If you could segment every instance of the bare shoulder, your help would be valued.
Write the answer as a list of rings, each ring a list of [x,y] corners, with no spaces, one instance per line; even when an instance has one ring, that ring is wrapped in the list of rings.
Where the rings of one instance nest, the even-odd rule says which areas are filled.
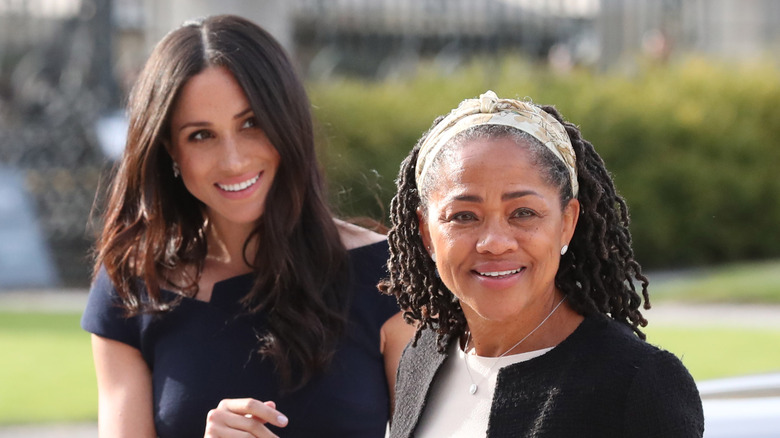
[[[368,229],[350,223],[339,219],[334,219],[335,222],[340,234],[342,241],[347,249],[351,249],[372,244],[381,241],[386,240],[386,236]]]

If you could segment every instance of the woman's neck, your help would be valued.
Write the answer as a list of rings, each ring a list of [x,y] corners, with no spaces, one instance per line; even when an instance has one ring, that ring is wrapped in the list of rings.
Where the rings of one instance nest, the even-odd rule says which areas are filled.
[[[204,270],[215,268],[219,271],[225,272],[227,277],[246,273],[251,269],[247,262],[252,263],[257,250],[258,240],[255,236],[247,245],[247,240],[251,234],[252,226],[223,226],[211,220],[206,227],[206,236],[208,247]]]
[[[572,333],[584,318],[570,307],[561,294],[556,293],[543,303],[524,314],[507,321],[494,321],[486,320],[467,307],[463,307],[468,324],[469,335],[464,337],[461,341],[467,352],[486,357],[496,357],[527,352],[556,346]],[[469,342],[465,345],[467,337]]]

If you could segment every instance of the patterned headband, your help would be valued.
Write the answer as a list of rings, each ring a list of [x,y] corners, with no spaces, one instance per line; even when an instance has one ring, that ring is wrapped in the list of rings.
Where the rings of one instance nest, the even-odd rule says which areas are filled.
[[[513,127],[529,134],[536,138],[567,166],[571,183],[573,196],[577,198],[579,187],[577,178],[575,153],[565,129],[559,121],[541,109],[529,103],[511,99],[499,99],[493,91],[488,91],[476,99],[466,99],[455,109],[432,129],[420,148],[416,166],[416,183],[419,188],[424,176],[428,171],[434,158],[448,142],[458,134],[473,126],[484,125],[503,125]]]

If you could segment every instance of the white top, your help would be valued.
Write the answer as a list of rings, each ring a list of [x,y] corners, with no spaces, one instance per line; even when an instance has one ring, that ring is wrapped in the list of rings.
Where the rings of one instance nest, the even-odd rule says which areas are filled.
[[[487,428],[498,372],[503,367],[535,358],[549,352],[553,347],[512,355],[508,355],[501,358],[477,356],[472,354],[466,355],[455,341],[430,390],[428,401],[419,421],[415,434],[415,438],[430,438],[455,437],[470,438],[486,436]],[[479,389],[472,395],[469,391],[472,384],[472,379]],[[471,379],[467,370],[467,364],[471,375]]]

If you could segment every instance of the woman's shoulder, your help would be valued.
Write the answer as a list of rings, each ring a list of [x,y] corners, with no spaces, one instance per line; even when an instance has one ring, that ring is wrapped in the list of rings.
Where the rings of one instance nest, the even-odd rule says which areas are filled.
[[[630,376],[642,364],[655,361],[661,349],[640,338],[628,324],[616,321],[607,316],[598,314],[594,314],[586,316],[577,329],[546,356],[558,356],[562,360],[571,360],[583,367],[593,367],[600,369],[605,366],[610,367],[613,373],[625,373]]]
[[[703,436],[704,422],[701,399],[694,379],[680,358],[666,350],[650,345],[635,365],[635,371],[630,385],[627,389],[626,416],[629,420],[625,422],[627,429],[625,436],[641,437],[646,436]]]
[[[695,408],[698,398],[695,382],[682,361],[674,354],[638,337],[629,325],[602,315],[587,316],[579,329],[576,345],[569,345],[568,351],[573,354],[572,360],[576,362],[579,370],[589,370],[586,374],[603,381],[605,386],[621,387],[626,389],[644,403],[650,403],[650,399],[662,402],[665,398],[662,394],[684,397],[686,403]],[[559,347],[550,351],[555,352]]]
[[[138,316],[129,317],[107,270],[102,265],[94,276],[81,321],[81,325],[83,329],[91,333],[127,344],[136,348],[140,348],[140,335],[141,321]]]
[[[120,305],[121,301],[114,280],[107,269],[103,264],[99,266],[92,279],[89,292],[90,298],[114,301],[114,305]]]
[[[342,241],[347,250],[350,250],[375,244],[386,240],[386,236],[370,229],[338,219],[334,219]]]
[[[587,316],[581,326],[576,349],[583,363],[591,361],[597,362],[602,366],[609,366],[613,374],[623,372],[632,375],[640,370],[666,370],[662,372],[689,379],[690,375],[681,360],[672,353],[652,344],[652,340],[647,341],[639,338],[628,324],[616,321],[607,316]]]
[[[352,305],[353,312],[373,315],[371,320],[378,324],[375,328],[379,329],[384,322],[397,313],[400,309],[394,296],[381,294],[377,286],[378,282],[388,276],[387,265],[389,254],[389,246],[385,236],[369,229],[339,220],[335,220],[343,241],[349,252],[349,263],[352,287],[354,291]]]
[[[115,280],[104,265],[100,265],[92,279],[89,291],[91,295],[102,297],[115,301],[117,305],[121,305],[121,300]],[[130,298],[132,299],[142,301],[146,299],[147,290],[142,280],[138,277],[131,277],[126,281],[133,283],[137,288],[137,296]]]

